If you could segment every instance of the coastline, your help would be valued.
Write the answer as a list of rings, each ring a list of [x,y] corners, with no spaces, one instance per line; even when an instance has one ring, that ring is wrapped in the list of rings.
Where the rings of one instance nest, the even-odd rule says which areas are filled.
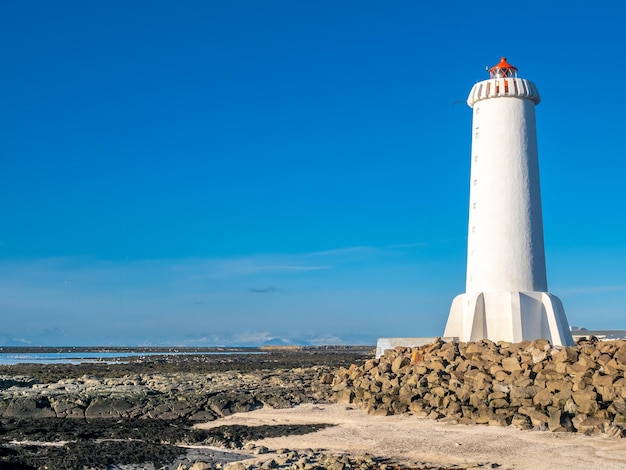
[[[392,362],[372,368],[373,347],[304,348],[268,348],[265,354],[232,354],[160,355],[111,364],[23,364],[0,367],[0,468],[39,469],[199,470],[213,468],[244,470],[267,468],[302,470],[321,468],[347,470],[351,468],[388,470],[496,468],[515,470],[551,468],[592,470],[626,468],[626,446],[623,440],[605,434],[596,436],[473,424],[454,424],[451,420],[420,417],[414,413],[392,413],[377,406],[366,409],[350,402],[335,403],[347,389],[343,376],[361,377],[363,367],[398,371],[407,366],[414,372],[431,363],[426,354],[418,365],[404,365],[405,360],[386,358]]]

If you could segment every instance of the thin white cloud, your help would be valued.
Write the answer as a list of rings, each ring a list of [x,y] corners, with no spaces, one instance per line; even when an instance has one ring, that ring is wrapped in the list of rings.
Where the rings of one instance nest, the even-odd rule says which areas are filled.
[[[403,243],[386,245],[384,248],[397,249],[410,248],[423,247],[430,246],[430,243],[426,242],[413,242],[409,243]]]
[[[102,292],[117,293],[132,290],[150,289],[156,286],[205,285],[243,276],[247,277],[268,275],[287,276],[336,269],[343,266],[347,267],[356,263],[377,262],[386,257],[395,258],[402,250],[422,246],[422,241],[403,244],[392,244],[380,247],[366,246],[354,246],[315,252],[291,254],[265,254],[226,258],[217,257],[211,258],[137,260],[102,260],[86,257],[60,257],[29,260],[0,260],[0,285],[4,285],[5,291],[15,289],[25,295],[24,289],[43,294],[43,298],[64,292]]]
[[[182,343],[184,344],[200,346],[205,345],[212,345],[210,346],[219,345],[224,345],[226,344],[223,338],[219,336],[215,335],[216,336],[204,336],[196,338],[187,339]]]
[[[254,272],[267,271],[279,271],[300,272],[313,271],[320,270],[331,269],[331,266],[319,265],[321,266],[309,266],[287,265],[277,265],[275,266],[259,266],[255,267]]]
[[[427,242],[409,242],[407,243],[399,243],[377,246],[359,245],[348,247],[305,253],[301,256],[310,257],[329,257],[336,256],[343,257],[346,255],[355,255],[359,256],[378,255],[383,254],[389,250],[394,250],[429,246],[431,244]]]
[[[331,266],[325,265],[320,265],[316,266],[312,265],[282,264],[271,265],[236,262],[234,263],[222,265],[226,272],[242,274],[250,274],[266,272],[304,272],[331,269]]]
[[[311,257],[322,257],[342,255],[349,254],[363,254],[372,253],[376,248],[369,246],[354,246],[352,247],[347,247],[343,248],[333,249],[318,251],[314,252],[304,253],[300,256]]]
[[[230,339],[230,343],[235,344],[257,345],[275,341],[284,342],[280,338],[266,331],[262,331],[260,332],[244,332],[233,335]]]
[[[315,336],[309,339],[307,343],[311,345],[338,345],[346,343],[341,337],[331,334],[327,335],[321,335]]]

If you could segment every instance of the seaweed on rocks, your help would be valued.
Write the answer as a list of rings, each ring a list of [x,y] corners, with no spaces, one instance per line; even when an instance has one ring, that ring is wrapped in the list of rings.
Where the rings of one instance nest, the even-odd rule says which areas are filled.
[[[239,450],[248,442],[269,437],[306,434],[331,426],[326,424],[258,426],[226,425],[206,430],[194,429],[189,421],[181,420],[136,419],[114,421],[109,419],[85,420],[51,418],[36,420],[2,419],[0,430],[0,463],[27,466],[22,468],[68,469],[73,468],[106,468],[110,465],[121,465],[150,463],[158,468],[183,457],[189,451],[183,446],[196,445],[210,445]]]
[[[242,425],[224,425],[206,430],[192,428],[192,423],[186,420],[137,419],[121,420],[100,419],[87,420],[48,418],[49,419],[4,419],[0,420],[0,441],[60,443],[71,441],[102,440],[124,440],[141,441],[157,444],[174,444],[199,445],[218,442],[227,447],[240,447],[246,442],[263,438],[290,435],[300,435],[318,431],[332,425],[327,424],[246,426]]]
[[[143,464],[150,463],[158,468],[171,462],[185,453],[186,449],[180,447],[139,441],[81,441],[68,443],[63,446],[21,446],[18,454],[6,463],[21,465],[27,468],[57,470],[90,468],[105,469],[112,465]]]
[[[4,441],[17,441],[56,442],[75,441],[94,439],[107,439],[114,440],[118,439],[143,440],[154,443],[177,442],[184,438],[191,429],[191,424],[184,420],[138,419],[116,420],[102,418],[90,420],[51,418],[41,419],[17,419],[5,418],[0,420],[0,438]]]
[[[225,425],[212,428],[206,431],[205,441],[208,442],[230,448],[242,448],[246,442],[258,440],[266,438],[294,435],[301,435],[315,432],[334,425],[328,424],[319,424],[293,425],[262,425],[256,426],[234,425]]]

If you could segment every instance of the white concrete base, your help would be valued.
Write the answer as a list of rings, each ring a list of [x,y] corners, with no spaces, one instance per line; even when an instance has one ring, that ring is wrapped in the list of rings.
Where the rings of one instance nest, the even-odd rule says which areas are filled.
[[[376,358],[380,357],[384,354],[384,350],[393,349],[397,346],[411,347],[418,347],[433,343],[438,337],[411,337],[409,338],[378,338],[376,350]],[[458,341],[458,338],[451,338],[443,337],[442,339],[447,342]]]
[[[496,341],[519,342],[523,340],[548,339],[552,345],[560,345],[569,346],[574,344],[561,301],[554,295],[544,292],[481,292],[461,294],[454,298],[445,330],[444,336],[458,336],[460,341],[474,341],[485,339]]]
[[[626,339],[626,330],[595,330],[577,329],[573,327],[570,329],[574,342],[578,341],[579,339],[583,339],[587,340],[595,336],[598,340],[605,341],[622,340]]]

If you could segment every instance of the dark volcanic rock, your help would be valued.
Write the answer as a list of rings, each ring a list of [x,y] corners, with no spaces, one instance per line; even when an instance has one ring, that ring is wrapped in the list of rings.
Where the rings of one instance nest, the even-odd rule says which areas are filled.
[[[130,412],[136,405],[130,402],[131,400],[124,398],[97,398],[92,400],[87,408],[85,409],[84,414],[86,418],[119,418],[128,417]]]
[[[208,420],[238,412],[249,411],[266,405],[278,408],[311,401],[327,401],[331,395],[330,385],[321,381],[322,376],[329,376],[336,365],[363,360],[370,349],[360,348],[335,349],[312,348],[293,351],[270,350],[267,354],[249,355],[185,356],[161,356],[148,361],[127,364],[35,365],[0,366],[6,388],[0,388],[0,416],[29,418],[42,417],[83,418],[131,418],[140,417],[166,419],[186,418]],[[5,374],[13,372],[17,375],[14,380]],[[25,376],[29,371],[34,377]]]
[[[47,418],[56,416],[55,412],[51,408],[49,400],[44,397],[17,397],[9,401],[4,410],[3,415],[7,417],[24,418]]]
[[[373,352],[373,348],[312,348],[293,351],[274,350],[262,355],[178,356],[144,359],[130,364],[36,365],[0,366],[0,440],[0,468],[28,469],[35,468],[59,469],[78,468],[103,469],[113,465],[136,465],[135,469],[167,466],[189,468],[196,462],[205,462],[209,467],[248,457],[250,454],[209,450],[190,450],[180,446],[218,444],[230,449],[239,448],[251,439],[313,431],[325,425],[292,427],[269,426],[257,428],[226,427],[205,431],[192,429],[193,420],[207,420],[264,406],[285,407],[307,402],[327,402],[332,395],[330,379],[337,366],[363,362]],[[42,443],[58,443],[51,447]]]

